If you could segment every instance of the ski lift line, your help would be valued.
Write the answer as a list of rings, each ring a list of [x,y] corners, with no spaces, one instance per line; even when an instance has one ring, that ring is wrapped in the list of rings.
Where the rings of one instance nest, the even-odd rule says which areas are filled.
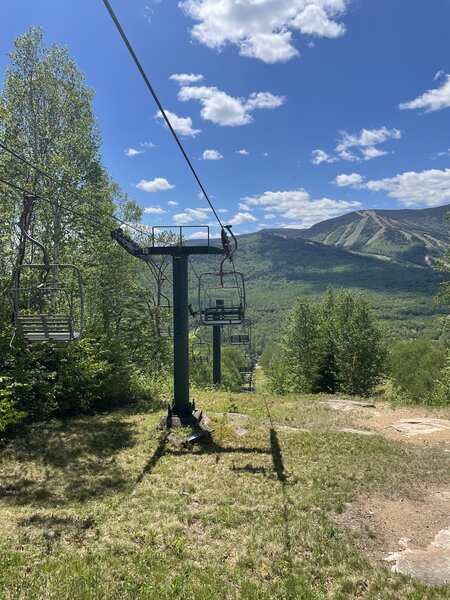
[[[34,196],[34,197],[50,204],[58,207],[68,212],[85,219],[98,226],[103,228],[109,232],[111,231],[111,228],[98,220],[76,210],[67,208],[65,205],[56,200],[47,198],[32,192],[24,188],[6,180],[0,177],[0,182],[22,193]],[[150,257],[148,257],[145,262],[150,263],[158,270],[158,267]],[[71,228],[75,231],[83,238],[85,237],[80,232],[73,228]],[[107,215],[109,216],[118,219],[111,215]],[[168,280],[171,285],[173,284]]]
[[[39,167],[30,162],[30,161],[13,150],[9,147],[0,139],[0,148],[1,148],[40,174],[78,198],[85,201],[85,198],[51,175],[44,171]],[[143,235],[150,237],[149,233],[144,231],[113,215],[104,211],[98,211],[115,220],[119,223],[126,226]]]
[[[121,25],[108,0],[102,0],[118,31],[143,79],[165,121],[186,161],[214,215],[223,231],[224,227],[205,189],[186,152],[179,138],[171,124],[163,107],[145,72],[126,35]]]
[[[68,212],[80,217],[88,220],[92,223],[103,228],[108,230],[110,233],[111,227],[105,224],[90,216],[73,209],[67,207],[63,204],[57,200],[48,198],[17,185],[0,177],[0,182],[24,194],[33,196],[37,199],[41,200]]]

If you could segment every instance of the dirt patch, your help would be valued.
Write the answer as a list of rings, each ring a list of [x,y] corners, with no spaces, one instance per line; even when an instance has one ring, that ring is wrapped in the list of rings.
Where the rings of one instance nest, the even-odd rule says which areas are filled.
[[[346,412],[350,411],[354,411],[363,408],[375,408],[375,404],[373,402],[345,400],[346,399],[328,399],[326,400],[322,400],[320,403],[332,409]]]
[[[450,428],[449,411],[444,409],[440,411],[429,411],[423,408],[403,407],[393,407],[381,403],[376,405],[376,409],[371,411],[363,410],[354,411],[355,425],[362,426],[390,439],[405,441],[413,444],[434,446],[441,443],[446,451],[450,452]]]
[[[339,523],[354,532],[356,545],[361,552],[377,564],[386,566],[386,558],[391,554],[401,552],[407,549],[411,551],[426,551],[435,537],[446,528],[450,527],[450,489],[445,490],[436,490],[427,494],[423,498],[414,500],[406,499],[389,499],[382,497],[365,498],[361,497],[353,502],[347,504],[343,513],[333,518]]]

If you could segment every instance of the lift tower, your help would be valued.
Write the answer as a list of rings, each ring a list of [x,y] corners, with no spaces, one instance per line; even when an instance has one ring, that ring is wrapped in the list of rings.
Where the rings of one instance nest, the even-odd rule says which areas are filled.
[[[198,420],[194,414],[195,406],[190,402],[189,391],[189,346],[188,309],[188,259],[190,255],[224,255],[224,249],[210,245],[209,228],[208,229],[207,243],[201,246],[189,245],[183,245],[182,229],[180,226],[178,239],[175,245],[161,246],[156,245],[154,231],[152,235],[152,247],[141,247],[125,235],[122,229],[116,229],[111,232],[112,238],[132,255],[146,262],[150,261],[153,256],[172,256],[173,282],[173,356],[174,360],[173,381],[174,395],[173,404],[169,409],[167,419],[167,426],[192,424]]]

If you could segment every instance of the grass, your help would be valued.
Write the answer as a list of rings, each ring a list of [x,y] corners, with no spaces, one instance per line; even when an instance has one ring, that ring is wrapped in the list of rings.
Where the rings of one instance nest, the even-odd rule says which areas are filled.
[[[429,448],[391,442],[377,436],[361,436],[338,432],[337,428],[348,425],[349,416],[322,408],[314,398],[275,398],[265,394],[198,393],[197,403],[213,418],[214,439],[187,452],[164,432],[155,432],[158,414],[120,412],[34,426],[2,451],[0,478],[0,598],[115,599],[297,599],[317,600],[358,598],[414,600],[448,598],[448,588],[428,587],[372,565],[357,552],[353,534],[335,526],[331,515],[342,510],[345,503],[363,493],[420,497],[430,485],[450,486],[449,455]],[[233,421],[220,414],[231,410],[251,415],[239,423],[248,431],[238,436]],[[311,431],[302,432],[280,429],[279,423],[296,424]]]

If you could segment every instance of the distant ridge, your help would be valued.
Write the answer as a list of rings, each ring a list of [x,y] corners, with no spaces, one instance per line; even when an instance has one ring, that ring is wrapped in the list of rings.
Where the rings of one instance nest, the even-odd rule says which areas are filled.
[[[355,253],[369,255],[387,260],[394,260],[424,266],[432,266],[437,258],[441,256],[450,242],[449,227],[445,221],[445,216],[450,210],[450,205],[424,209],[378,210],[363,210],[352,212],[342,216],[320,222],[308,229],[272,229],[267,231],[279,233],[285,237],[307,239]]]

